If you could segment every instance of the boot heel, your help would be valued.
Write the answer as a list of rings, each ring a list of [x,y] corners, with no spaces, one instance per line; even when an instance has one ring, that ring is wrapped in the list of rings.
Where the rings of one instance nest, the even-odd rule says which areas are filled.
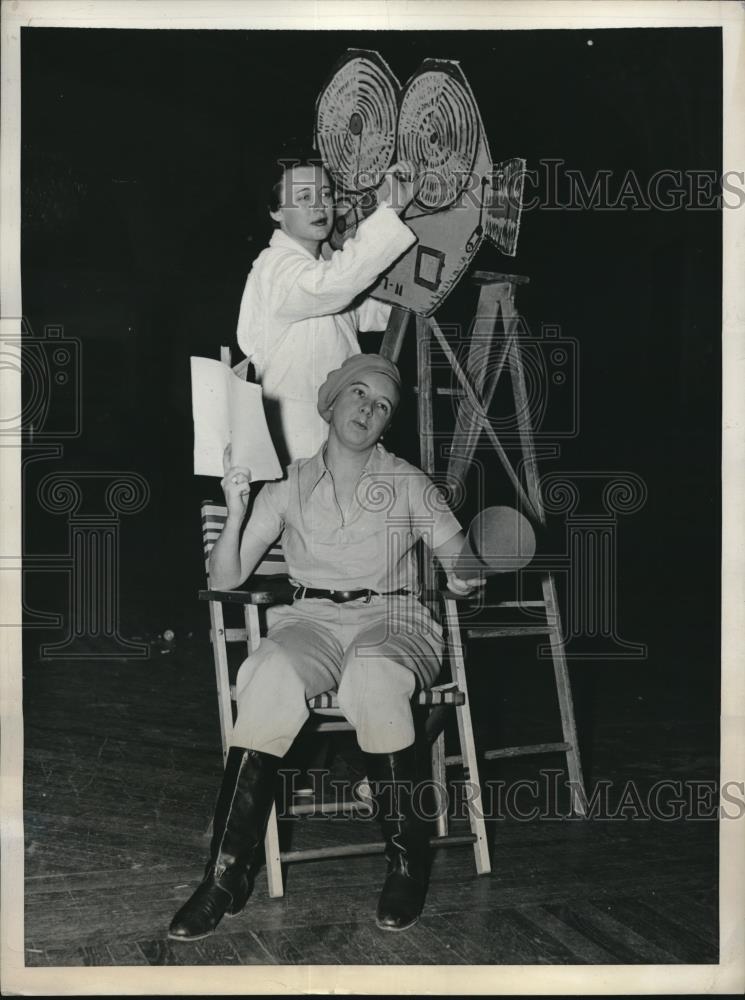
[[[245,908],[253,888],[253,881],[250,876],[246,876],[247,884],[245,890],[238,893],[234,896],[234,900],[226,910],[225,915],[227,918],[231,919],[239,915]]]

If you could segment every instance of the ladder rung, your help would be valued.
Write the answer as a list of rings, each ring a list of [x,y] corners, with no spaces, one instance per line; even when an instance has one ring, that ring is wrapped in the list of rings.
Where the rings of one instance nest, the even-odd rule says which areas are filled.
[[[295,803],[287,809],[287,814],[291,816],[347,814],[359,813],[368,816],[372,811],[371,805],[362,801],[345,801],[339,802],[317,802]]]
[[[347,720],[338,720],[318,722],[313,724],[313,732],[317,733],[340,732],[349,732],[355,729]]]
[[[521,608],[546,607],[546,602],[543,600],[529,600],[525,601],[503,601],[498,604],[490,605],[492,607],[498,607]]]
[[[554,631],[554,627],[545,625],[539,626],[486,626],[466,629],[466,634],[468,638],[481,638],[507,636],[516,636],[549,635]]]
[[[284,863],[290,863],[296,861],[307,861],[338,857],[363,855],[383,853],[386,846],[383,841],[374,843],[346,845],[314,849],[300,849],[280,852],[280,860]],[[473,834],[463,834],[430,837],[429,841],[432,848],[466,845],[475,843],[477,837]]]
[[[314,849],[299,849],[280,852],[280,860],[284,863],[290,863],[296,861],[302,861],[319,860],[328,858],[382,853],[385,849],[385,844],[381,842],[364,844],[347,844],[336,847],[330,847]]]
[[[434,391],[436,395],[443,396],[465,397],[465,392],[461,389],[449,387],[435,387]],[[414,385],[413,389],[414,393],[418,395],[419,391],[419,387]]]
[[[524,285],[529,283],[530,279],[528,276],[520,275],[506,274],[498,272],[482,271],[475,271],[471,276],[471,280],[478,285],[484,284],[507,283],[519,285]]]
[[[476,834],[461,834],[457,835],[449,835],[430,837],[430,847],[434,848],[441,847],[455,846],[475,843],[477,839]]]
[[[240,641],[245,642],[247,641],[247,630],[244,628],[226,628],[223,630],[225,641],[228,642],[236,642]],[[214,631],[210,628],[209,633],[210,640],[214,645]]]
[[[572,745],[565,742],[553,743],[533,745],[517,746],[494,750],[489,750],[484,753],[484,758],[489,760],[503,758],[509,758],[543,753],[558,752],[563,752],[572,749]]]

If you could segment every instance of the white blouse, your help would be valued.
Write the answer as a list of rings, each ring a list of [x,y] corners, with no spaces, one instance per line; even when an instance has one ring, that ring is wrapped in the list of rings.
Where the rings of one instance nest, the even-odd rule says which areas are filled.
[[[328,426],[316,411],[318,389],[330,371],[339,367],[345,359],[360,352],[357,331],[385,329],[391,306],[369,298],[352,304],[417,238],[388,205],[382,203],[341,249],[317,259],[291,237],[276,229],[267,248],[257,257],[248,276],[241,303],[237,333],[238,345],[254,366],[263,391],[267,419],[281,460],[291,461],[314,454],[326,438]]]

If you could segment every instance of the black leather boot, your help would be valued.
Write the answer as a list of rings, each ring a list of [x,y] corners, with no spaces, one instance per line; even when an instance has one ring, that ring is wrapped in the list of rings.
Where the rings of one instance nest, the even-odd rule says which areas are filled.
[[[187,902],[177,912],[169,928],[168,937],[175,940],[192,941],[210,936],[225,913],[235,915],[244,907],[254,884],[250,869],[263,842],[275,794],[275,780],[280,758],[257,751],[230,747],[215,811],[209,861],[206,868],[204,880]]]
[[[386,754],[365,754],[367,773],[378,808],[378,815],[386,844],[387,876],[378,902],[376,920],[377,926],[383,930],[402,931],[414,925],[422,910],[426,893],[430,853],[427,827],[412,809],[412,795],[417,783],[416,749],[413,745],[403,750]]]

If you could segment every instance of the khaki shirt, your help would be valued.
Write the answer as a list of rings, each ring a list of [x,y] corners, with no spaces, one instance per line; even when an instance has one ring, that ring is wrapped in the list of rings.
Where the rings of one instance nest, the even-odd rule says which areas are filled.
[[[267,483],[257,497],[246,530],[270,546],[282,533],[282,545],[291,580],[299,585],[336,590],[369,589],[383,592],[406,588],[416,593],[420,590],[413,547],[420,538],[431,548],[438,548],[462,528],[448,507],[441,492],[423,472],[377,445],[373,450],[360,477],[348,511],[342,511],[337,500],[332,477],[325,463],[323,447],[313,457],[292,463],[284,481]]]

